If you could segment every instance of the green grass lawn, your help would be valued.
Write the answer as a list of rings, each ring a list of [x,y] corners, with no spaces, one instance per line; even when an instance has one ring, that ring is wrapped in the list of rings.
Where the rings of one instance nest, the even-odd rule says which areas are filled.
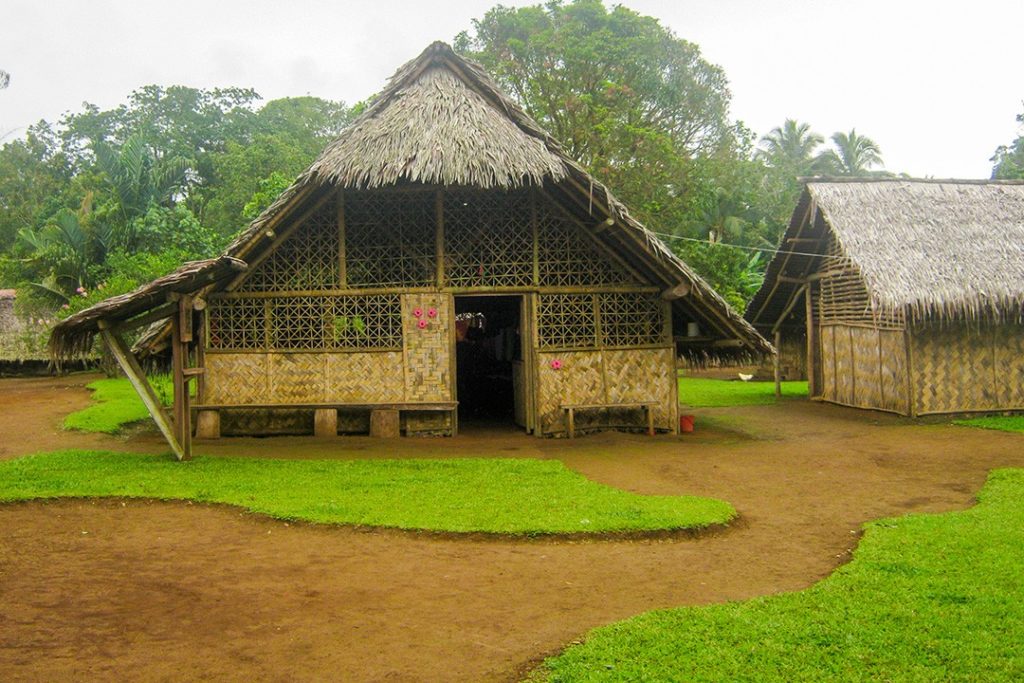
[[[992,416],[955,420],[953,424],[980,428],[1013,432],[1024,432],[1024,415],[1016,415],[1012,416]]]
[[[59,497],[143,497],[233,504],[276,518],[450,532],[479,532],[525,535],[694,529],[728,522],[737,514],[731,505],[721,500],[688,496],[648,496],[635,494],[590,481],[557,461],[526,459],[371,460],[289,460],[201,457],[180,464],[167,457],[71,450],[0,462],[0,502]]]
[[[1024,503],[1024,470],[994,470],[973,509],[940,515],[912,515],[870,523],[852,562],[808,590],[725,605],[655,611],[591,632],[584,642],[547,661],[534,677],[557,681],[1017,681],[1024,680]]]
[[[775,402],[774,382],[762,382],[752,381],[748,382],[684,377],[679,377],[679,398],[682,405],[692,407],[720,407],[770,404]],[[808,383],[804,381],[789,381],[781,383],[782,397],[806,397],[808,393]]]
[[[92,391],[93,404],[82,410],[69,414],[65,419],[63,425],[65,429],[112,434],[117,433],[124,425],[150,418],[149,414],[133,388],[126,378],[111,378],[97,380],[87,385]],[[158,375],[148,378],[158,396],[167,406],[171,401],[171,380],[169,375]]]

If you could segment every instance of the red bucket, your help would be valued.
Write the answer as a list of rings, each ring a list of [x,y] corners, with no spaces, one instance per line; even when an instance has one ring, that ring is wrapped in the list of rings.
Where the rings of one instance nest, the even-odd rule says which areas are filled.
[[[692,433],[694,430],[694,426],[695,416],[691,415],[680,415],[680,433]]]

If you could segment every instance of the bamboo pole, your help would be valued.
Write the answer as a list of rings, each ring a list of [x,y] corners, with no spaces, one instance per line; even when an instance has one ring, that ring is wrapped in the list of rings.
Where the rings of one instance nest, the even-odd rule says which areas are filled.
[[[775,394],[776,398],[781,398],[781,373],[780,360],[781,338],[781,331],[776,328],[774,335],[774,343],[776,351],[773,362],[774,380]]]
[[[815,371],[816,365],[814,354],[814,340],[815,328],[814,328],[812,287],[808,286],[805,290],[806,318],[807,370],[809,386],[809,397],[813,397],[818,395],[818,390]]]
[[[176,459],[180,461],[189,457],[177,439],[167,414],[130,349],[118,332],[109,328],[105,321],[99,321],[101,335],[118,364],[123,371],[174,453]]]

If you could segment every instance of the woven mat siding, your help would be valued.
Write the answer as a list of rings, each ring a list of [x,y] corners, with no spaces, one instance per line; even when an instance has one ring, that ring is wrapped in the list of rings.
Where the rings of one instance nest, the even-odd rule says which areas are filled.
[[[822,384],[821,389],[821,395],[824,400],[832,401],[836,401],[835,380],[835,357],[832,351],[833,345],[834,328],[830,326],[819,327],[819,335],[821,347]]]
[[[920,413],[936,413],[1024,408],[1024,392],[1021,381],[1024,377],[1024,327],[1016,325],[977,327],[968,326],[934,327],[914,331],[912,336],[917,408]]]
[[[879,356],[881,385],[881,400],[878,406],[884,409],[892,410],[904,415],[909,414],[909,409],[907,383],[906,352],[903,331],[878,330],[878,339],[880,350]]]
[[[539,402],[539,423],[544,433],[564,431],[564,420],[560,405],[570,403],[600,403],[604,401],[605,393],[602,352],[598,351],[575,351],[577,352],[538,353]],[[551,362],[556,359],[561,361],[561,368],[556,370],[551,367]]]
[[[658,406],[654,413],[656,428],[671,429],[674,415],[672,384],[675,371],[673,351],[669,349],[641,349],[637,350],[606,350],[538,353],[539,403],[539,423],[543,433],[560,433],[565,431],[565,418],[561,406],[565,404],[588,404],[642,402],[656,402]],[[577,428],[583,430],[607,425],[645,427],[643,412],[636,410],[604,411],[593,410],[579,413],[576,420]],[[551,361],[561,360],[561,369],[551,368]]]
[[[326,378],[326,354],[310,353],[289,354],[285,353],[269,354],[270,361],[269,384],[273,403],[286,403],[295,404],[324,402]]]
[[[407,294],[402,296],[402,308],[405,363],[405,396],[407,401],[452,401],[452,389],[450,343],[450,327],[453,318],[449,296],[440,294]],[[421,319],[427,321],[426,328],[420,328],[417,322]],[[430,318],[427,313],[432,309],[437,312],[436,318]],[[414,313],[418,308],[423,315],[418,319]]]
[[[999,405],[1009,408],[1017,408],[1024,407],[1024,325],[1003,325],[994,329],[997,392]]]
[[[220,353],[214,354],[210,353],[205,356],[206,380],[206,395],[205,402],[211,404],[233,404],[240,405],[272,402],[269,386],[268,369],[268,354],[242,353],[238,354]]]
[[[624,403],[635,402],[656,402],[658,405],[654,412],[655,427],[670,429],[673,412],[672,378],[675,374],[673,351],[669,349],[652,349],[648,350],[605,350],[604,363],[608,401]],[[629,411],[638,427],[645,424],[642,411]]]
[[[841,325],[828,325],[820,328],[822,349],[823,399],[845,405],[891,410],[904,414],[908,413],[906,382],[906,358],[902,332],[897,330],[881,330]]]
[[[400,402],[405,401],[405,381],[402,352],[387,352],[326,354],[326,363],[325,374],[326,379],[325,402],[351,403]]]

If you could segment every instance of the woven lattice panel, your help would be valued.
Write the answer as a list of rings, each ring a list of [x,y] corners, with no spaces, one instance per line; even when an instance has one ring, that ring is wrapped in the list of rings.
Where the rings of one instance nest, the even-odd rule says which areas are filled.
[[[400,296],[396,294],[382,295],[327,297],[330,314],[327,344],[329,348],[337,350],[357,349],[390,350],[402,349],[403,331]]]
[[[396,352],[327,354],[325,400],[329,402],[350,403],[399,403],[405,400],[405,382],[402,351]]]
[[[320,403],[324,401],[324,391],[326,367],[326,354],[312,353],[275,353],[270,355],[269,384],[274,403],[286,403],[299,404]]]
[[[239,287],[239,291],[301,291],[337,288],[339,284],[338,267],[339,243],[335,201],[329,200],[289,236],[270,256],[254,269]]]
[[[866,284],[860,271],[846,255],[834,237],[830,237],[826,256],[822,261],[819,271],[830,274],[820,280],[817,301],[819,308],[815,313],[823,324],[843,323],[868,324],[879,329],[903,329],[905,321],[902,313],[879,311],[872,302]]]
[[[676,376],[673,349],[640,349],[636,350],[605,350],[604,355],[604,368],[608,403],[655,402],[654,418],[656,427],[670,429],[673,412],[672,402],[675,397],[673,382]],[[639,426],[645,426],[642,412],[633,410],[628,413]]]
[[[912,341],[917,407],[919,413],[941,413],[974,410],[993,410],[999,408],[995,376],[995,357],[991,327],[978,328],[965,326],[931,327],[913,331]]]
[[[905,414],[909,414],[906,360],[906,351],[903,331],[895,331],[879,330],[879,356],[881,384],[881,402],[879,407]]]
[[[208,348],[231,350],[254,350],[265,349],[267,345],[265,322],[264,299],[211,299],[208,306],[209,336]]]
[[[596,327],[596,315],[594,295],[588,294],[543,294],[538,297],[537,319],[538,323],[538,336],[541,348],[585,348],[597,346]]]
[[[243,405],[273,402],[269,389],[267,354],[249,353],[233,354],[227,353],[207,354],[205,361],[205,402],[211,404]]]
[[[539,422],[544,433],[565,431],[564,416],[560,405],[569,404],[595,404],[604,403],[606,399],[602,353],[597,350],[556,353],[538,353],[538,376],[539,382],[538,411]],[[560,360],[560,367],[556,369],[552,365],[553,360]],[[581,415],[581,420],[591,417]],[[585,421],[580,427],[586,427]]]
[[[603,293],[598,295],[599,309],[603,345],[611,347],[626,347],[640,345],[650,345],[667,342],[665,332],[664,306],[657,296],[633,293]]]
[[[444,235],[445,275],[448,285],[458,287],[489,286],[529,286],[533,284],[533,233],[531,219],[529,194],[525,191],[506,192],[496,191],[463,191],[447,194],[444,201]]]
[[[436,294],[408,294],[402,296],[402,306],[405,342],[405,395],[407,401],[452,401],[451,353],[451,327],[453,318],[449,296]]]
[[[996,363],[996,379],[998,404],[1002,408],[1024,408],[1024,325],[1007,324],[995,327],[993,331]]]
[[[424,286],[434,284],[436,273],[436,247],[435,242],[436,220],[435,195],[434,191],[378,192],[349,192],[345,194],[345,250],[347,287]]]
[[[277,297],[270,300],[270,347],[275,350],[321,350],[329,348],[330,306],[328,298],[320,296]]]
[[[581,233],[582,228],[562,216],[545,201],[538,201],[538,254],[540,285],[545,287],[632,284],[638,281],[620,266],[589,238]]]

